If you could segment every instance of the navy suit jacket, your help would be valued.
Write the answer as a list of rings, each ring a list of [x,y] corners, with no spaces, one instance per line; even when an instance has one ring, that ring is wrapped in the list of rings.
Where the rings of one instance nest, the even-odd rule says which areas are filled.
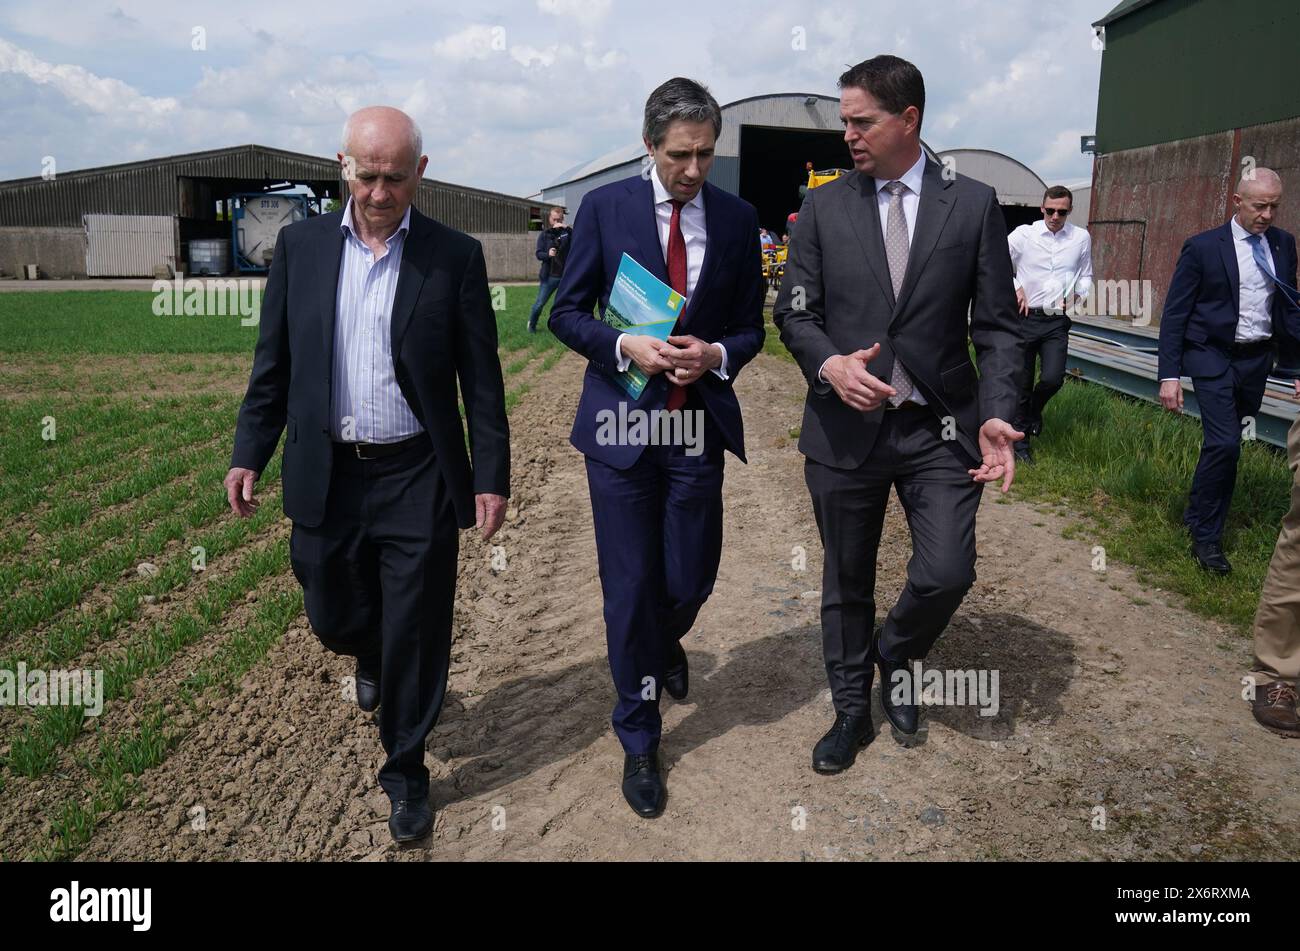
[[[412,208],[391,315],[391,343],[396,381],[411,410],[432,439],[438,469],[452,498],[460,528],[476,524],[475,493],[509,494],[509,440],[503,383],[497,350],[497,333],[480,242],[427,217]],[[284,512],[293,521],[312,528],[323,523],[334,458],[330,419],[337,288],[343,253],[342,212],[333,212],[290,225],[280,233],[262,299],[259,332],[248,389],[239,412],[230,466],[263,472],[283,433],[287,431],[281,475]],[[470,449],[468,453],[458,405],[457,381],[464,404]]]
[[[596,439],[599,413],[608,409],[618,416],[620,403],[627,403],[627,411],[664,409],[669,385],[662,373],[651,376],[640,398],[634,401],[616,381],[615,347],[620,332],[592,314],[598,304],[603,315],[615,275],[625,252],[666,284],[670,282],[655,219],[653,186],[649,180],[637,176],[600,187],[585,195],[576,218],[564,272],[548,323],[556,337],[589,360],[570,442],[586,455],[620,470],[634,465],[645,447],[638,445],[601,445]],[[765,335],[762,310],[765,296],[756,210],[749,203],[706,182],[703,187],[707,246],[699,278],[679,320],[678,331],[725,347],[728,381],[707,370],[692,386],[720,433],[725,447],[745,462],[741,411],[732,386],[741,369],[760,351]]]
[[[1227,371],[1239,317],[1240,277],[1230,222],[1188,238],[1182,248],[1162,313],[1159,340],[1158,378],[1163,380],[1184,376],[1217,376]],[[1295,237],[1283,230],[1272,226],[1263,233],[1273,259],[1277,277],[1296,287],[1297,257]],[[1272,329],[1275,338],[1285,333],[1300,341],[1300,309],[1275,285],[1272,301]]]

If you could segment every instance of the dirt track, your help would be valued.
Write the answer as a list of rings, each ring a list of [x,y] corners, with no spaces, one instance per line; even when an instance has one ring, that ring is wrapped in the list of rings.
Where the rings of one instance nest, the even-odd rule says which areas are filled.
[[[373,778],[382,758],[375,725],[343,695],[349,664],[321,649],[302,618],[231,699],[220,704],[161,766],[143,776],[135,806],[106,820],[81,857],[91,859],[791,859],[932,857],[955,858],[1290,858],[1296,854],[1300,800],[1295,785],[1300,746],[1260,731],[1238,694],[1250,644],[1138,583],[1122,565],[1094,573],[1089,541],[1062,539],[1063,519],[1021,502],[999,503],[990,489],[979,512],[979,580],[928,662],[938,667],[999,669],[1002,709],[986,719],[973,706],[929,708],[918,746],[905,750],[883,729],[849,772],[820,777],[809,768],[811,746],[832,720],[818,631],[819,546],[791,428],[799,424],[803,384],[793,364],[763,355],[739,378],[751,463],[727,462],[725,550],[717,589],[685,642],[693,669],[689,702],[664,701],[668,809],[654,822],[635,818],[618,793],[622,756],[608,722],[611,703],[590,512],[581,457],[566,443],[582,367],[572,354],[538,377],[513,413],[514,499],[501,537],[509,567],[494,574],[486,545],[464,533],[449,704],[428,745],[437,826],[425,847],[398,849],[387,836],[387,800]],[[881,547],[878,608],[883,618],[901,587],[910,547],[895,499]],[[193,831],[188,810],[198,804],[207,812],[206,831]],[[807,548],[807,571],[791,569],[792,548]],[[1097,805],[1106,808],[1106,830],[1093,829]]]

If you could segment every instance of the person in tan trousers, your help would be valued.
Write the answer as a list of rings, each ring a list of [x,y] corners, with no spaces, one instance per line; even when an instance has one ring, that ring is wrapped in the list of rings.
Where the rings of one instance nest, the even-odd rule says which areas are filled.
[[[1282,736],[1300,738],[1300,719],[1297,715],[1297,681],[1300,677],[1300,419],[1299,415],[1289,429],[1287,440],[1288,463],[1293,475],[1291,506],[1284,519],[1266,577],[1254,623],[1254,668],[1250,675],[1254,684],[1252,707],[1256,720],[1267,729]],[[1296,395],[1300,399],[1300,380],[1296,380]]]

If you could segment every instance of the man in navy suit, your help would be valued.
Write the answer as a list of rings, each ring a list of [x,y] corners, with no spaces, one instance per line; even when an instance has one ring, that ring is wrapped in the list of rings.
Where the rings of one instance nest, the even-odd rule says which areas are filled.
[[[1274,170],[1259,167],[1239,182],[1233,196],[1234,214],[1228,223],[1192,237],[1183,244],[1161,318],[1159,353],[1160,401],[1165,408],[1178,413],[1184,404],[1180,376],[1189,375],[1202,413],[1203,443],[1183,519],[1192,537],[1192,554],[1203,569],[1225,575],[1232,569],[1222,550],[1221,539],[1235,481],[1244,419],[1259,412],[1273,358],[1274,338],[1286,333],[1300,338],[1300,311],[1296,304],[1297,254],[1294,236],[1271,225],[1282,194],[1282,182]]]
[[[549,321],[553,334],[589,361],[570,442],[585,455],[602,585],[609,660],[617,695],[612,723],[625,751],[623,794],[636,813],[649,818],[661,814],[667,797],[658,763],[661,723],[658,701],[661,687],[679,701],[688,695],[688,665],[680,640],[690,630],[715,581],[721,553],[724,448],[745,461],[741,411],[732,387],[738,372],[762,349],[764,295],[757,214],[751,204],[706,183],[721,125],[721,108],[703,85],[676,77],[657,88],[646,102],[643,135],[648,154],[643,174],[598,188],[584,197],[577,215],[565,271]],[[687,299],[667,343],[651,336],[623,334],[592,314],[598,303],[603,315],[624,253]],[[647,446],[646,431],[630,427],[612,431],[609,422],[653,413],[670,421]],[[634,362],[649,379],[639,398],[632,399],[615,378]]]

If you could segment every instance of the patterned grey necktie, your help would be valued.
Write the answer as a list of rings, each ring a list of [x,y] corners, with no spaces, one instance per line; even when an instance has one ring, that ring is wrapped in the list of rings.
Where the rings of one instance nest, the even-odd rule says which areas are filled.
[[[895,298],[897,300],[906,271],[910,247],[909,235],[902,194],[906,186],[901,181],[892,181],[883,186],[890,196],[887,214],[885,245],[889,270]],[[896,407],[912,396],[914,389],[913,382],[896,354],[889,383],[897,392],[888,401]]]

